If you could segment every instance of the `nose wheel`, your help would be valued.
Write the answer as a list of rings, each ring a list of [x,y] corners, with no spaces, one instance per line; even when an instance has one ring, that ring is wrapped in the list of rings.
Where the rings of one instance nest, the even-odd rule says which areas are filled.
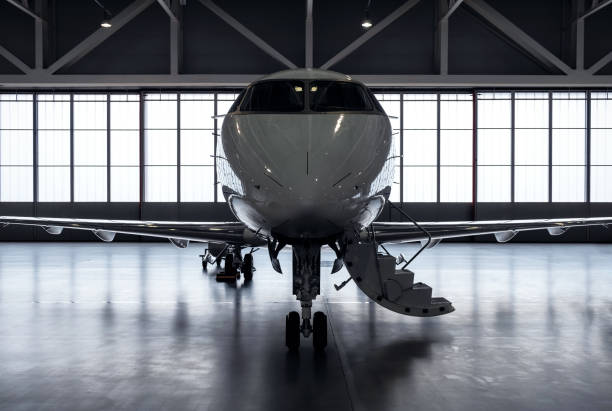
[[[309,317],[304,317],[304,308],[301,322],[299,312],[293,311],[286,316],[286,326],[285,343],[289,350],[294,351],[300,348],[301,334],[306,338],[312,334],[313,340],[313,347],[317,350],[324,350],[327,345],[327,316],[321,312],[314,313],[312,324]],[[309,306],[307,310],[309,311]]]

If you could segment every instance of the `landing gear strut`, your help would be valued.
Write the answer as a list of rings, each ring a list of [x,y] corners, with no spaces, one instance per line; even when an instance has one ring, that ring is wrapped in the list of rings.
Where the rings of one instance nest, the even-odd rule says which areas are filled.
[[[320,246],[306,244],[293,247],[293,292],[301,304],[301,325],[300,321],[300,315],[295,311],[290,312],[286,317],[286,345],[291,350],[299,349],[300,342],[300,333],[306,338],[313,334],[313,345],[316,350],[323,350],[327,344],[327,317],[323,312],[317,312],[311,317],[312,302],[320,292]]]

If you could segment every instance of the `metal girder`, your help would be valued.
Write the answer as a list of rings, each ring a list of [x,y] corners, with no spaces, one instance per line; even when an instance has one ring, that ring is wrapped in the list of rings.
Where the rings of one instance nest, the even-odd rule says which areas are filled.
[[[180,74],[143,75],[139,74],[97,75],[49,74],[45,72],[33,71],[26,75],[0,75],[0,85],[4,88],[99,88],[182,87],[242,87],[259,78],[264,74]],[[569,75],[406,75],[354,75],[353,77],[372,87],[458,88],[530,88],[553,87],[568,88],[609,87],[612,82],[612,76],[608,75],[593,76],[585,72],[577,73]],[[608,58],[612,60],[612,55]]]
[[[571,74],[574,70],[528,35],[486,2],[483,0],[466,0],[463,2],[480,15],[496,28],[507,36],[524,50],[546,66],[553,69],[557,69],[567,74]]]
[[[286,66],[292,69],[297,67],[296,65],[271,46],[258,36],[239,22],[233,17],[218,6],[211,0],[199,0],[201,4],[208,8],[211,11],[244,36],[262,50]]]
[[[173,22],[178,23],[179,21],[178,17],[177,17],[173,11],[171,6],[168,1],[169,0],[157,0],[157,2],[170,18]]]
[[[606,0],[600,1],[594,0],[593,3],[592,7],[588,10],[581,16],[580,15],[579,20],[584,20],[585,18],[590,16],[598,12],[604,8],[612,4],[612,0]]]
[[[313,4],[313,0],[306,0],[306,10],[305,33],[305,68],[313,68],[313,20],[312,16]]]
[[[5,48],[1,46],[0,47],[0,56],[4,57],[4,58],[16,67],[23,72],[27,74],[31,72],[32,70],[31,68],[20,59],[13,54]]]
[[[408,0],[401,6],[395,10],[355,40],[343,49],[321,66],[321,69],[328,69],[346,57],[389,25],[417,4],[418,4],[420,0]]]
[[[179,0],[172,0],[172,8],[171,13],[175,18],[170,20],[170,74],[177,74],[181,71],[182,61],[183,42],[182,29],[182,7],[180,4]]]
[[[56,61],[46,70],[49,74],[53,73],[66,66],[72,64],[90,52],[117,31],[151,5],[155,0],[136,0],[109,21],[113,25],[109,28],[100,28],[93,33]]]
[[[463,2],[463,0],[450,0],[448,6],[448,7],[445,13],[440,20],[441,22],[443,21],[447,21],[448,19],[456,10]]]
[[[612,51],[611,51],[604,56],[590,67],[589,68],[589,69],[585,71],[590,74],[594,74],[600,70],[604,67],[609,63],[612,62]],[[601,76],[597,76],[595,77],[599,77]]]
[[[26,2],[19,1],[15,0],[6,0],[7,2],[20,10],[25,13],[29,15],[38,21],[43,21],[43,20],[40,16],[35,13],[28,7]]]

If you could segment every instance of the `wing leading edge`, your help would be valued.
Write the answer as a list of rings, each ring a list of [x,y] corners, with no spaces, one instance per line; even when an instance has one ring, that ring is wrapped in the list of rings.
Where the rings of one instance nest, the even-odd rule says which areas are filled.
[[[445,239],[490,234],[494,234],[498,242],[506,242],[512,239],[517,233],[523,231],[540,230],[547,229],[550,235],[559,235],[573,227],[599,226],[608,227],[612,222],[612,217],[598,217],[592,218],[543,219],[523,220],[488,221],[438,222],[419,222],[420,226],[430,234],[433,243]],[[427,241],[428,237],[411,222],[394,223],[390,222],[374,222],[373,227],[377,243],[399,243],[406,242]]]
[[[178,241],[192,241],[201,242],[214,241],[235,244],[257,245],[264,242],[241,222],[180,222],[124,220],[80,219],[1,216],[0,221],[0,226],[12,225],[31,226],[37,226],[41,227],[50,234],[58,235],[65,229],[73,229],[90,231],[103,241],[112,241],[115,233],[163,238],[169,239],[174,243]]]

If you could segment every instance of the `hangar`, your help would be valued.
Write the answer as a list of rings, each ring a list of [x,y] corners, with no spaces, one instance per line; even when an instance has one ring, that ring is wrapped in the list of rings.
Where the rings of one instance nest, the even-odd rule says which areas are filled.
[[[0,0],[0,365],[0,409],[470,409],[612,409],[612,279],[610,275],[612,204],[612,0],[306,0],[302,1],[122,0]]]

